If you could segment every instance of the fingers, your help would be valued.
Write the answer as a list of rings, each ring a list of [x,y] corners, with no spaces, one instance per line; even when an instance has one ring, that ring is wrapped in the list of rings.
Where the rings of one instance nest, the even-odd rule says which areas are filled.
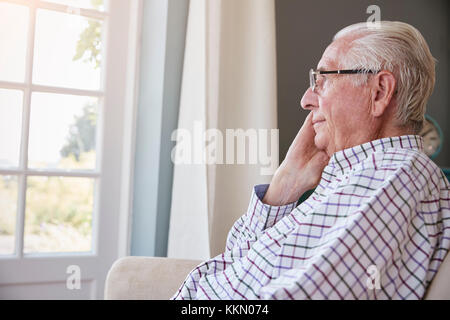
[[[302,126],[298,132],[291,145],[288,151],[288,155],[292,153],[296,156],[299,156],[307,151],[306,153],[311,153],[313,147],[314,142],[315,132],[312,126],[312,112],[309,112]]]
[[[305,131],[306,131],[306,135],[311,135],[311,133],[315,135],[315,133],[312,126],[312,112],[309,112],[309,113],[305,119],[305,120],[302,126],[298,132],[296,138],[293,140],[296,140],[301,137],[299,136],[305,135]]]
[[[313,127],[312,122],[312,112],[310,112],[306,118],[304,123],[300,131],[302,132],[301,134],[303,137],[303,141],[306,145],[314,148],[315,146],[316,145],[313,146],[316,133]]]
[[[319,154],[318,159],[319,163],[321,163],[324,168],[328,163],[330,159],[330,156],[324,151],[320,151]]]
[[[306,117],[301,129],[309,127],[313,128],[312,127],[312,112],[309,112],[307,116],[308,117]]]
[[[312,112],[310,111],[307,116],[305,120],[305,122],[311,122],[312,124]]]

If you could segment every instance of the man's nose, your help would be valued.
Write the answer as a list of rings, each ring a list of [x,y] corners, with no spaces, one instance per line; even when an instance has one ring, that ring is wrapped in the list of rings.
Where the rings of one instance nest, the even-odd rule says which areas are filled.
[[[311,87],[309,87],[304,94],[302,98],[300,103],[302,108],[306,110],[312,110],[312,108],[317,107],[318,107],[318,99],[317,94],[312,91]]]

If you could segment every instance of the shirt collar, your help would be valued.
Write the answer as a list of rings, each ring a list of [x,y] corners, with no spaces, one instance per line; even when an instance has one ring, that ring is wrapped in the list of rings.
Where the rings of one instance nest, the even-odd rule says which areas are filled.
[[[405,136],[388,137],[375,140],[349,148],[335,152],[331,158],[328,165],[339,172],[344,173],[347,168],[351,170],[353,166],[369,157],[374,152],[383,150],[387,148],[399,148],[414,149],[423,152],[423,138],[418,135],[403,135]]]

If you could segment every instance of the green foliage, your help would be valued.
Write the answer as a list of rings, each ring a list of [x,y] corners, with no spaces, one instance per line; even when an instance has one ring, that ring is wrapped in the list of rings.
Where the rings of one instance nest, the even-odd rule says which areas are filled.
[[[80,35],[76,48],[76,52],[73,58],[73,62],[74,61],[84,58],[83,62],[89,62],[93,63],[95,68],[99,68],[101,61],[101,36],[102,30],[101,23],[96,20],[89,20],[88,25],[84,31]],[[93,7],[97,9],[103,6],[103,0],[90,0]]]
[[[102,0],[91,0],[91,3],[95,9],[98,9],[104,5],[104,1]]]
[[[25,252],[86,251],[91,249],[91,243],[94,193],[94,180],[87,178],[55,177],[27,177],[27,185],[25,222]],[[17,209],[17,193],[18,189],[17,178],[9,176],[0,176],[0,254],[9,254],[13,247]],[[67,163],[72,162],[72,166],[78,164],[72,157],[64,159]],[[94,152],[82,154],[81,159],[89,159],[88,155]]]
[[[64,157],[74,156],[76,161],[80,161],[80,155],[84,152],[88,152],[95,149],[96,118],[95,105],[86,105],[83,110],[83,113],[80,117],[76,117],[74,123],[71,128],[67,141],[60,151],[61,156]],[[101,35],[102,31],[100,22],[96,20],[89,20],[86,29],[81,33],[77,43],[76,52],[73,58],[74,61],[81,59],[85,57],[83,61],[87,63],[94,63],[95,68],[99,68],[101,61]],[[105,4],[103,0],[91,0],[92,6],[96,9],[98,9]]]
[[[91,104],[84,107],[82,115],[75,117],[74,122],[70,129],[69,135],[65,144],[60,151],[61,157],[68,157],[71,155],[75,156],[76,161],[80,161],[80,155],[84,152],[88,152],[95,149],[96,125],[97,119],[96,106]]]
[[[9,176],[0,176],[0,235],[10,235],[14,233],[15,227],[15,215],[17,208],[17,190],[18,186],[17,181],[17,177]]]
[[[27,233],[39,233],[47,225],[69,225],[77,230],[84,236],[90,234],[91,230],[93,198],[93,180],[84,178],[40,177],[29,177],[27,183],[28,188],[27,195],[26,229]]]
[[[99,68],[101,61],[100,57],[101,43],[101,26],[100,22],[92,20],[88,20],[88,26],[82,33],[77,43],[76,53],[73,59],[75,61],[85,57],[84,61],[94,63],[95,68]]]

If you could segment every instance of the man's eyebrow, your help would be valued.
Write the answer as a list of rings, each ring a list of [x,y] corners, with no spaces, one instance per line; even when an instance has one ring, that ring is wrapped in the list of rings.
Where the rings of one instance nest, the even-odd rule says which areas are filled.
[[[328,58],[324,58],[317,66],[317,71],[323,71],[336,70],[331,67],[335,65],[334,61]]]
[[[326,63],[321,64],[321,66],[318,65],[317,68],[318,71],[324,71],[331,70],[328,61],[324,62]]]

